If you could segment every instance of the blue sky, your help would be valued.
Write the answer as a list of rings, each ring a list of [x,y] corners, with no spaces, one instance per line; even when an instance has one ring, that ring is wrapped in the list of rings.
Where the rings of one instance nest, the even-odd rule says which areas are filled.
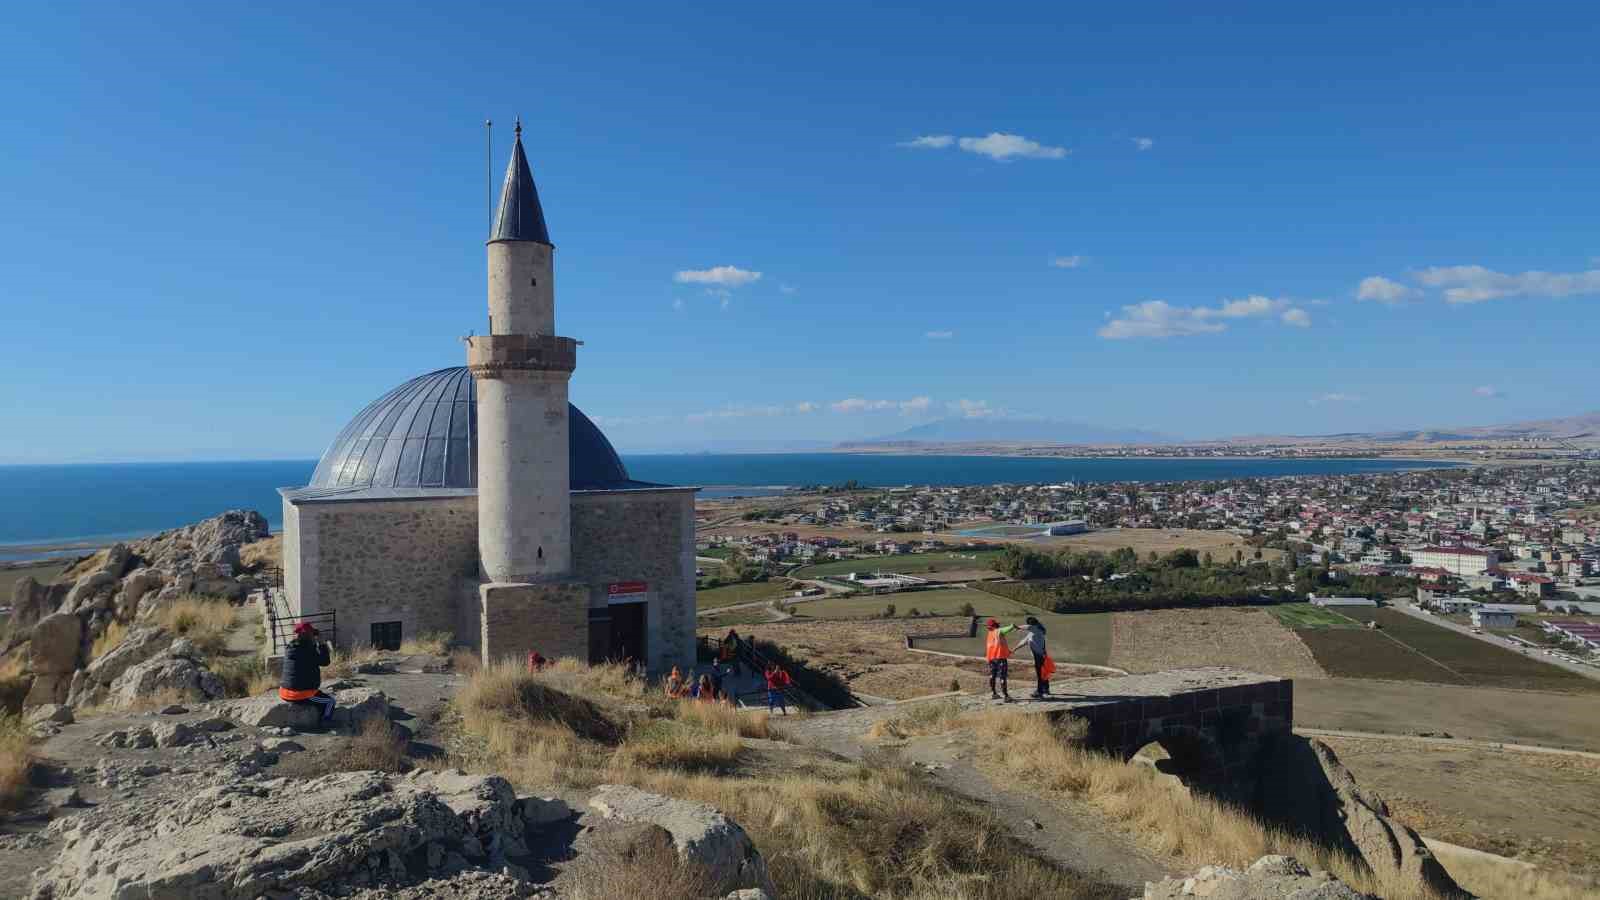
[[[1596,410],[1600,120],[1593,112],[1600,11],[1577,4],[1496,4],[1389,11],[1376,4],[988,4],[952,12],[880,5],[517,5],[196,7],[157,4],[20,4],[3,12],[0,255],[0,461],[314,457],[359,407],[408,376],[464,361],[459,335],[484,330],[485,117],[494,118],[496,181],[519,113],[557,251],[558,330],[584,341],[572,394],[626,452],[735,440],[834,440],[886,434],[941,416],[1048,416],[1191,437],[1485,423]]]

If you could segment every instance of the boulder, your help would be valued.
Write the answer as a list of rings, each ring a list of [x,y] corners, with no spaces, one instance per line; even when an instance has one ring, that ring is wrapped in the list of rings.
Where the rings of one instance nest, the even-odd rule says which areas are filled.
[[[68,673],[42,673],[34,676],[28,691],[23,700],[23,707],[32,707],[41,705],[66,703],[70,690],[73,675]]]
[[[142,627],[131,630],[118,645],[93,661],[74,678],[69,701],[75,705],[93,705],[104,701],[107,688],[129,668],[144,662],[167,648],[171,636],[158,627]]]
[[[71,724],[75,721],[71,705],[48,703],[31,708],[25,718],[25,722],[30,725],[48,722],[60,725]]]
[[[552,797],[530,797],[517,800],[523,816],[526,828],[539,829],[552,824],[569,820],[574,815],[571,808],[563,799]]]
[[[81,656],[84,630],[82,620],[75,615],[55,613],[40,620],[32,630],[29,647],[29,663],[31,670],[37,674],[66,674],[69,680]]]
[[[602,785],[588,805],[604,818],[624,822],[656,825],[669,832],[680,859],[704,867],[718,894],[745,888],[757,888],[773,894],[774,889],[764,860],[742,827],[714,808],[704,804],[664,797],[623,785]]]
[[[14,628],[19,629],[31,626],[55,608],[57,604],[51,601],[51,592],[49,586],[42,584],[31,576],[25,576],[13,585],[11,600],[11,620]]]
[[[1266,818],[1297,832],[1315,834],[1338,850],[1362,859],[1383,882],[1422,884],[1432,893],[1447,898],[1471,896],[1457,885],[1414,830],[1390,817],[1385,801],[1376,793],[1362,789],[1328,746],[1319,740],[1295,737],[1280,740],[1262,766],[1266,774],[1260,787],[1261,811]]]
[[[334,718],[336,722],[358,728],[365,719],[376,717],[389,718],[389,700],[382,691],[364,688],[353,688],[333,692],[336,702]]]
[[[373,884],[413,884],[451,866],[484,873],[486,845],[521,839],[521,820],[510,785],[496,776],[476,776],[445,791],[428,779],[401,778],[371,771],[330,774],[287,789],[269,782],[231,780],[197,791],[179,802],[158,798],[105,805],[63,821],[58,830],[63,846],[50,865],[35,872],[35,898],[128,897],[156,900],[202,897],[212,900],[248,900],[260,896],[311,895],[311,889],[342,897],[353,888]],[[517,868],[507,865],[498,877],[515,881]]]
[[[173,641],[167,651],[167,655],[173,658],[186,659],[199,662],[202,658],[192,640],[186,637],[180,637]]]
[[[125,621],[135,616],[142,600],[154,591],[158,591],[166,583],[166,576],[159,570],[142,566],[127,574],[122,581],[121,588],[116,599],[117,617]]]
[[[216,675],[190,659],[158,656],[140,664],[130,667],[111,684],[107,692],[109,703],[117,708],[128,708],[163,693],[171,693],[201,699],[214,699],[224,696],[225,686]]]
[[[118,542],[106,550],[106,556],[97,571],[108,575],[114,580],[120,579],[127,570],[132,559],[132,553],[128,545]]]
[[[189,724],[179,721],[157,723],[150,728],[157,747],[168,748],[184,746],[195,740],[202,733]]]
[[[1244,871],[1218,866],[1206,866],[1188,878],[1170,878],[1146,885],[1142,900],[1182,900],[1186,898],[1203,897],[1213,900],[1345,900],[1377,900],[1373,896],[1356,891],[1326,872],[1308,869],[1292,858],[1284,856],[1264,856]]]
[[[83,575],[74,582],[67,594],[59,611],[65,613],[76,613],[104,607],[110,607],[118,586],[117,577],[102,569]]]
[[[312,704],[284,702],[278,696],[274,690],[228,704],[222,709],[225,715],[243,725],[260,728],[284,727],[299,731],[315,730],[320,721],[320,710]]]

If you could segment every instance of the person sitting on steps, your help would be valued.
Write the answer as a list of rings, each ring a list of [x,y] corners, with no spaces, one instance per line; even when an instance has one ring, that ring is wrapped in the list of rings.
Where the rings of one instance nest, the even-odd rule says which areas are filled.
[[[327,643],[318,640],[318,630],[307,621],[295,625],[293,639],[286,648],[282,662],[282,675],[279,696],[281,700],[294,703],[312,703],[322,708],[320,722],[326,723],[332,720],[335,706],[334,698],[320,690],[321,680],[321,668],[331,664],[330,649]]]

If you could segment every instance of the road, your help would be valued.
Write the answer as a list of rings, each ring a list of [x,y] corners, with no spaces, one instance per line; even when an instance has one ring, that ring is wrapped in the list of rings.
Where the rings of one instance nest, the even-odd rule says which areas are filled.
[[[1432,615],[1421,612],[1408,603],[1388,607],[1408,615],[1457,632],[1492,645],[1522,653],[1538,660],[1600,682],[1600,667],[1590,666],[1571,662],[1554,656],[1531,652],[1521,645],[1489,633],[1475,633],[1470,627],[1457,624],[1437,615]]]

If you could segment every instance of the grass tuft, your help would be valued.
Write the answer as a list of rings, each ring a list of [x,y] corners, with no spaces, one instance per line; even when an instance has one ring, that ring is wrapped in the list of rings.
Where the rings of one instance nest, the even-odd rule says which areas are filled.
[[[203,655],[210,656],[217,655],[226,649],[229,633],[236,622],[237,608],[225,600],[208,598],[195,595],[182,595],[160,608],[157,621],[170,632],[180,637],[188,638]]]
[[[335,747],[321,752],[300,752],[285,756],[274,770],[275,774],[290,778],[309,779],[333,772],[362,771],[372,770],[398,774],[409,771],[412,765],[405,755],[409,740],[386,718],[374,716],[364,719],[359,730]]]
[[[440,631],[432,631],[423,633],[413,638],[403,641],[398,652],[403,655],[424,655],[443,656],[449,653],[452,635],[448,632]]]
[[[114,649],[123,641],[126,636],[128,629],[123,623],[113,620],[108,624],[103,632],[92,644],[89,655],[89,662],[97,659]]]
[[[256,654],[208,660],[207,664],[211,671],[223,681],[226,697],[248,697],[263,693],[277,686],[278,681],[267,668],[264,660]]]
[[[19,715],[8,713],[0,713],[0,812],[14,809],[26,792],[35,758],[28,729]]]

